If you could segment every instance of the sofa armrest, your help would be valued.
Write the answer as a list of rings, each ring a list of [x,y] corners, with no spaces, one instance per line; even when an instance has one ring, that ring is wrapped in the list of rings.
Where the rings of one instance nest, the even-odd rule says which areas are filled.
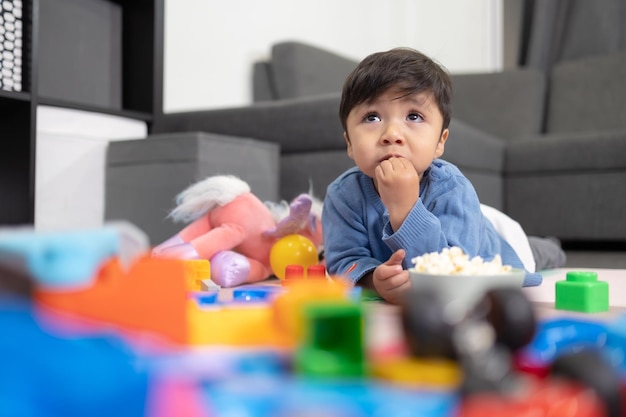
[[[445,148],[443,159],[455,164],[471,181],[482,203],[487,204],[498,209],[503,209],[503,175],[505,160],[504,161],[506,142],[457,119],[452,118],[450,125],[450,133]]]
[[[333,93],[294,99],[257,103],[247,106],[212,110],[175,113],[166,114],[154,122],[151,133],[185,132],[198,131],[253,138],[279,144],[283,154],[335,150],[345,150],[345,142],[343,138],[343,131],[338,114],[340,93]]]
[[[463,170],[464,168],[487,172],[497,175],[501,175],[504,169],[505,142],[460,120],[452,119],[449,128],[450,132],[449,137],[446,143],[443,159],[453,163]]]

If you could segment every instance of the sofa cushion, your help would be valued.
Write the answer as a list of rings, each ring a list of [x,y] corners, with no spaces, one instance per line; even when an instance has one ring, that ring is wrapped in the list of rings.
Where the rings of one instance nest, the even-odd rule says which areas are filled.
[[[516,69],[493,73],[469,74],[452,74],[453,88],[453,116],[505,140],[510,140],[518,137],[541,132],[543,119],[546,85],[546,78],[542,72],[532,69]]]
[[[273,86],[277,95],[276,99],[286,99],[341,91],[345,77],[356,67],[357,62],[326,50],[302,43],[293,41],[276,43],[272,48],[271,69],[271,76],[273,80]]]
[[[504,162],[504,153],[505,143],[501,140],[487,133],[477,129],[460,120],[452,118],[449,129],[450,130],[449,137],[446,143],[443,159],[453,163],[463,170],[465,168],[486,172],[490,172],[499,175],[503,172]]]
[[[546,131],[551,133],[589,131],[620,129],[626,129],[626,72],[626,52],[598,57],[588,58],[559,64],[554,67],[551,76],[548,106],[547,110]]]
[[[506,151],[506,175],[517,174],[551,173],[568,171],[577,173],[596,171],[626,170],[626,129],[625,130],[571,133],[547,134],[516,141],[508,145]]]

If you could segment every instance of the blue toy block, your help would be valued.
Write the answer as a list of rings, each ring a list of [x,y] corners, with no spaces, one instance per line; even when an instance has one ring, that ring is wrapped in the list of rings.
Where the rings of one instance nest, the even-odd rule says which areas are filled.
[[[626,381],[626,314],[616,320],[608,323],[572,318],[563,318],[547,320],[539,323],[535,336],[530,344],[521,349],[520,354],[524,361],[544,366],[550,365],[558,356],[586,349],[598,350]]]
[[[210,292],[198,291],[191,293],[191,296],[196,302],[200,307],[209,306],[218,304],[218,292]]]
[[[289,376],[280,377],[263,375],[254,377],[247,375],[242,377],[230,378],[205,384],[203,388],[208,406],[217,415],[232,415],[252,417],[294,416],[299,415],[361,417],[390,416],[399,417],[446,417],[454,415],[459,403],[458,394],[454,392],[404,389],[363,379],[346,380],[338,379],[306,379]]]
[[[530,344],[522,348],[521,352],[525,357],[530,359],[537,364],[548,365],[554,361],[556,357],[562,354],[586,348],[601,349],[605,344],[608,334],[607,328],[604,324],[597,322],[580,320],[573,318],[560,318],[545,321],[538,323],[537,329],[534,337]]]
[[[90,282],[104,261],[118,254],[120,245],[118,231],[104,228],[97,230],[58,232],[37,232],[30,230],[0,231],[0,263],[30,275],[40,285],[48,287],[69,287],[85,285]]]
[[[272,301],[275,296],[284,290],[280,287],[260,286],[251,286],[249,287],[242,287],[233,290],[233,301],[238,302],[268,302]]]
[[[100,417],[129,417],[144,416],[150,379],[146,368],[139,366],[140,362],[126,344],[116,337],[104,334],[75,335],[65,337],[44,331],[40,326],[30,303],[22,299],[3,297],[0,301],[0,325],[3,335],[0,339],[0,416],[38,417],[54,416],[75,417],[83,416]]]

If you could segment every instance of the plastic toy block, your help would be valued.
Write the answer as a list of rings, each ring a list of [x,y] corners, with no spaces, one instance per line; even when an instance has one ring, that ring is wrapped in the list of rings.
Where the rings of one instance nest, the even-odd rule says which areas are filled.
[[[289,285],[292,281],[297,280],[301,280],[305,278],[304,269],[303,265],[287,265],[285,268],[285,272],[284,279],[281,280],[282,285]]]
[[[221,286],[213,282],[213,281],[209,279],[205,279],[201,281],[201,291],[219,291],[221,288]]]
[[[277,296],[278,292],[281,288],[280,287],[260,286],[255,287],[241,288],[233,290],[233,301],[238,302],[270,302]]]
[[[609,287],[607,282],[598,280],[596,272],[574,271],[566,273],[566,280],[557,281],[555,285],[555,308],[561,310],[566,310],[590,313],[608,311],[609,307]]]
[[[302,265],[287,265],[285,269],[285,276],[281,283],[288,286],[291,281],[301,279],[326,279],[326,270],[324,266],[319,264],[314,265],[306,266],[306,272]]]
[[[459,365],[453,361],[442,359],[420,359],[408,357],[400,357],[388,359],[384,358],[372,361],[371,368],[371,373],[374,378],[411,388],[457,389],[460,385],[462,380],[462,371]]]
[[[304,278],[304,269],[302,265],[287,265],[285,269],[285,279],[297,279]]]
[[[188,336],[187,320],[186,316],[188,299],[188,292],[185,281],[185,271],[183,261],[177,260],[151,258],[147,256],[141,258],[126,272],[115,258],[106,263],[98,273],[93,285],[87,288],[60,291],[37,288],[35,298],[41,305],[76,314],[83,317],[117,325],[126,330],[155,332],[172,342],[182,344],[186,343]]]
[[[294,348],[303,330],[302,308],[309,302],[322,300],[347,301],[346,287],[329,281],[316,280],[312,281],[298,279],[286,289],[281,286],[271,286],[263,287],[255,286],[233,289],[233,301],[203,308],[199,307],[197,303],[191,303],[188,307],[189,345],[222,345],[246,347]]]
[[[184,260],[186,280],[187,288],[191,291],[197,291],[202,290],[202,281],[211,278],[211,269],[209,260]]]
[[[118,232],[113,229],[99,229],[101,230],[61,232],[36,232],[32,230],[23,230],[0,233],[0,264],[4,264],[13,269],[18,270],[31,276],[39,285],[54,288],[67,288],[77,286],[83,286],[90,283],[102,264],[117,254],[119,250]]]
[[[146,416],[146,398],[152,379],[146,366],[138,366],[140,359],[123,340],[109,331],[99,333],[91,331],[87,334],[72,334],[68,337],[49,326],[42,327],[40,314],[33,308],[33,303],[13,297],[12,301],[5,298],[0,304],[0,328],[7,336],[0,337],[0,367],[2,374],[0,381],[1,400],[0,415],[38,417],[54,415],[59,416],[125,417]]]
[[[295,378],[289,376],[258,378],[251,378],[247,375],[241,375],[235,378],[221,379],[205,386],[203,390],[206,400],[215,416],[240,416],[261,417],[284,416],[335,416],[354,417],[395,416],[444,417],[455,416],[459,403],[459,395],[453,392],[399,389],[364,379],[355,379]]]
[[[502,416],[513,417],[544,416],[595,417],[614,415],[606,412],[605,407],[600,398],[587,387],[578,383],[564,379],[549,379],[544,380],[536,379],[529,379],[523,390],[507,395],[492,393],[485,393],[481,395],[469,395],[461,402],[454,415],[465,417]]]
[[[191,295],[192,299],[194,299],[199,306],[207,306],[214,305],[218,303],[218,293],[216,292],[196,291],[198,292],[192,292]]]
[[[284,330],[296,340],[300,340],[304,332],[304,321],[302,310],[309,303],[324,301],[344,301],[348,300],[348,286],[338,281],[324,280],[313,280],[299,279],[293,281],[286,287],[286,291],[278,295],[274,300],[272,304],[276,322],[280,328]]]
[[[306,305],[303,312],[306,323],[306,329],[304,337],[294,355],[294,367],[296,372],[303,375],[315,377],[360,377],[366,374],[363,326],[363,313],[360,305],[347,302],[327,302]]]
[[[197,304],[192,302],[187,307],[188,315],[189,335],[188,344],[197,346],[214,345],[222,345],[244,347],[252,347],[293,348],[294,342],[292,338],[276,326],[271,306],[267,304],[250,304],[246,305],[228,304],[217,305],[206,309],[198,308]]]
[[[205,402],[195,382],[189,378],[168,376],[170,377],[153,378],[148,395],[147,410],[143,415],[147,417],[169,417],[173,416],[184,417],[210,417],[205,408]]]
[[[324,266],[324,265],[319,264],[317,265],[312,265],[307,268],[307,279],[326,279],[326,270]]]

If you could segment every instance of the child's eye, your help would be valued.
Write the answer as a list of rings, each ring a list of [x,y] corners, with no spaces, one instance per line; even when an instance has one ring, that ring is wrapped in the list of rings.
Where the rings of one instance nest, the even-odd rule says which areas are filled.
[[[418,122],[423,120],[423,117],[418,113],[410,113],[407,117],[408,120],[412,121],[416,121]]]
[[[367,122],[375,122],[380,121],[380,117],[375,113],[369,113],[364,117],[364,121]]]

